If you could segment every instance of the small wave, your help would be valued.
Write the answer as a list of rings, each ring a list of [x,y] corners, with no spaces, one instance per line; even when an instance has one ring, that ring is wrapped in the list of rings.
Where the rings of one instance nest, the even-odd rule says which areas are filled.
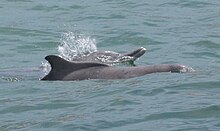
[[[16,77],[6,77],[2,76],[1,79],[8,82],[15,82],[20,81],[20,79]]]

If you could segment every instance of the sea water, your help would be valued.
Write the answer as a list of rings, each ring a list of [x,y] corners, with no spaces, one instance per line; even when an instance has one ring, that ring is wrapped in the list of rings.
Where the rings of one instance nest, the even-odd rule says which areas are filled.
[[[220,124],[220,42],[220,0],[170,0],[166,1],[160,0],[151,1],[135,0],[86,0],[63,1],[57,0],[2,0],[0,6],[0,121],[0,130],[4,131],[11,130],[29,131],[40,130],[52,131],[59,130],[124,130],[128,131],[151,130],[160,131],[181,130],[220,130]],[[49,64],[44,60],[45,56],[52,54],[61,56],[66,59],[83,56],[98,50],[125,53],[144,46],[147,50],[143,56],[134,63],[138,66],[157,64],[183,64],[191,67],[196,71],[188,73],[160,73],[124,80],[90,80],[65,82],[61,81],[39,81],[50,69]]]

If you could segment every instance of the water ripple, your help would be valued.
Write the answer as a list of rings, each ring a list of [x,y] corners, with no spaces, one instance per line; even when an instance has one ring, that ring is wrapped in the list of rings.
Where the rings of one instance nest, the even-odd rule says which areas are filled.
[[[144,89],[140,90],[142,89],[135,90],[128,92],[128,94],[142,96],[154,96],[163,92],[165,92],[165,90],[161,88],[156,88],[158,89],[146,90],[142,90]]]
[[[11,27],[0,27],[0,34],[3,33],[1,34],[7,35],[11,35],[26,36],[49,36],[55,33],[49,32],[48,32],[40,30],[27,29],[23,28]]]
[[[78,106],[83,104],[79,103],[74,104],[62,103],[58,103],[54,104],[50,103],[52,104],[40,104],[33,106],[24,106],[18,105],[20,106],[15,106],[4,109],[0,111],[0,114],[13,113],[19,113],[31,111],[38,110],[50,110],[48,109],[52,110],[50,109],[54,110],[62,108],[75,107],[76,107]]]
[[[220,48],[220,44],[215,43],[211,41],[205,40],[203,41],[194,42],[187,45],[192,45],[197,47],[201,47],[209,49],[219,49]]]
[[[0,68],[0,130],[93,130],[173,130],[220,130],[220,107],[219,103],[220,95],[219,81],[220,75],[220,56],[219,51],[220,47],[219,40],[220,15],[219,11],[220,1],[216,0],[205,1],[193,0],[189,1],[185,0],[170,0],[166,1],[160,0],[153,1],[133,0],[98,0],[88,1],[76,0],[72,1],[50,0],[2,0],[0,7],[0,53],[1,59]],[[77,31],[89,37],[80,37],[85,38],[91,37],[101,50],[110,50],[118,52],[126,52],[135,48],[141,47],[145,47],[149,52],[137,61],[137,65],[155,64],[164,63],[179,63],[191,66],[197,71],[190,73],[179,74],[163,73],[153,74],[132,79],[124,80],[97,80],[75,81],[70,82],[56,81],[44,82],[39,80],[39,76],[43,75],[42,71],[25,70],[30,67],[38,67],[46,55],[53,54],[59,54],[56,49],[61,42],[73,43],[80,39],[63,39],[62,32],[75,32]],[[3,70],[12,67],[13,70]],[[68,48],[71,52],[73,48]],[[18,67],[25,68],[22,70]]]
[[[183,7],[192,8],[203,8],[204,7],[214,5],[212,3],[208,2],[194,1],[179,1],[175,2],[168,2],[164,4],[160,4],[163,5],[170,5]]]
[[[133,125],[139,123],[144,123],[152,121],[161,120],[166,119],[164,120],[174,119],[178,120],[179,119],[202,119],[219,118],[220,116],[220,106],[218,105],[214,105],[208,107],[202,108],[195,110],[184,111],[178,112],[168,112],[156,114],[152,114],[147,116],[145,115],[141,116],[143,117],[139,119],[129,118],[131,119],[124,119],[123,121],[123,117],[121,120],[113,121],[105,121],[101,120],[96,122],[97,126],[98,124],[99,129],[109,129],[112,127],[122,127],[128,125]]]

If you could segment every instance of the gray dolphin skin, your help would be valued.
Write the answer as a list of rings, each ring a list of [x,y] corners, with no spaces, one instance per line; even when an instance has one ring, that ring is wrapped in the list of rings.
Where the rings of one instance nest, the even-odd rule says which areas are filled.
[[[95,62],[77,61],[68,61],[58,56],[54,55],[50,55],[45,57],[46,60],[50,63],[51,67],[50,73],[40,80],[57,80],[70,81],[77,80],[98,79],[126,79],[141,76],[152,73],[163,72],[180,72],[186,68],[186,66],[182,65],[169,64],[153,65],[148,66],[132,67],[118,67],[108,66],[110,65]]]
[[[118,53],[111,51],[97,51],[90,54],[86,56],[84,56],[80,58],[73,58],[72,61],[86,61],[102,63],[107,64],[119,63],[123,63],[130,62],[128,63],[133,64],[134,61],[138,58],[142,56],[146,51],[147,50],[143,47],[141,47],[129,53],[123,54]]]

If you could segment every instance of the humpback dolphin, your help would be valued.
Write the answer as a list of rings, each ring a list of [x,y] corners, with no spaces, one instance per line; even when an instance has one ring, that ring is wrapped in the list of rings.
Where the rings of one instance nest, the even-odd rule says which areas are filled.
[[[70,61],[81,61],[94,62],[106,64],[122,63],[126,63],[127,62],[131,64],[134,64],[134,61],[138,58],[142,56],[146,51],[147,50],[143,47],[141,47],[129,53],[121,54],[116,52],[110,51],[97,51],[85,56],[78,58],[74,58]]]
[[[113,67],[106,64],[96,62],[78,61],[68,61],[58,56],[54,55],[50,55],[45,57],[46,60],[50,63],[51,67],[51,69],[49,73],[44,77],[40,80],[56,80],[71,81],[76,80],[97,79],[126,79],[141,76],[152,73],[163,72],[178,72],[187,71],[187,67],[183,65],[173,64],[149,65],[151,66],[130,67]]]

